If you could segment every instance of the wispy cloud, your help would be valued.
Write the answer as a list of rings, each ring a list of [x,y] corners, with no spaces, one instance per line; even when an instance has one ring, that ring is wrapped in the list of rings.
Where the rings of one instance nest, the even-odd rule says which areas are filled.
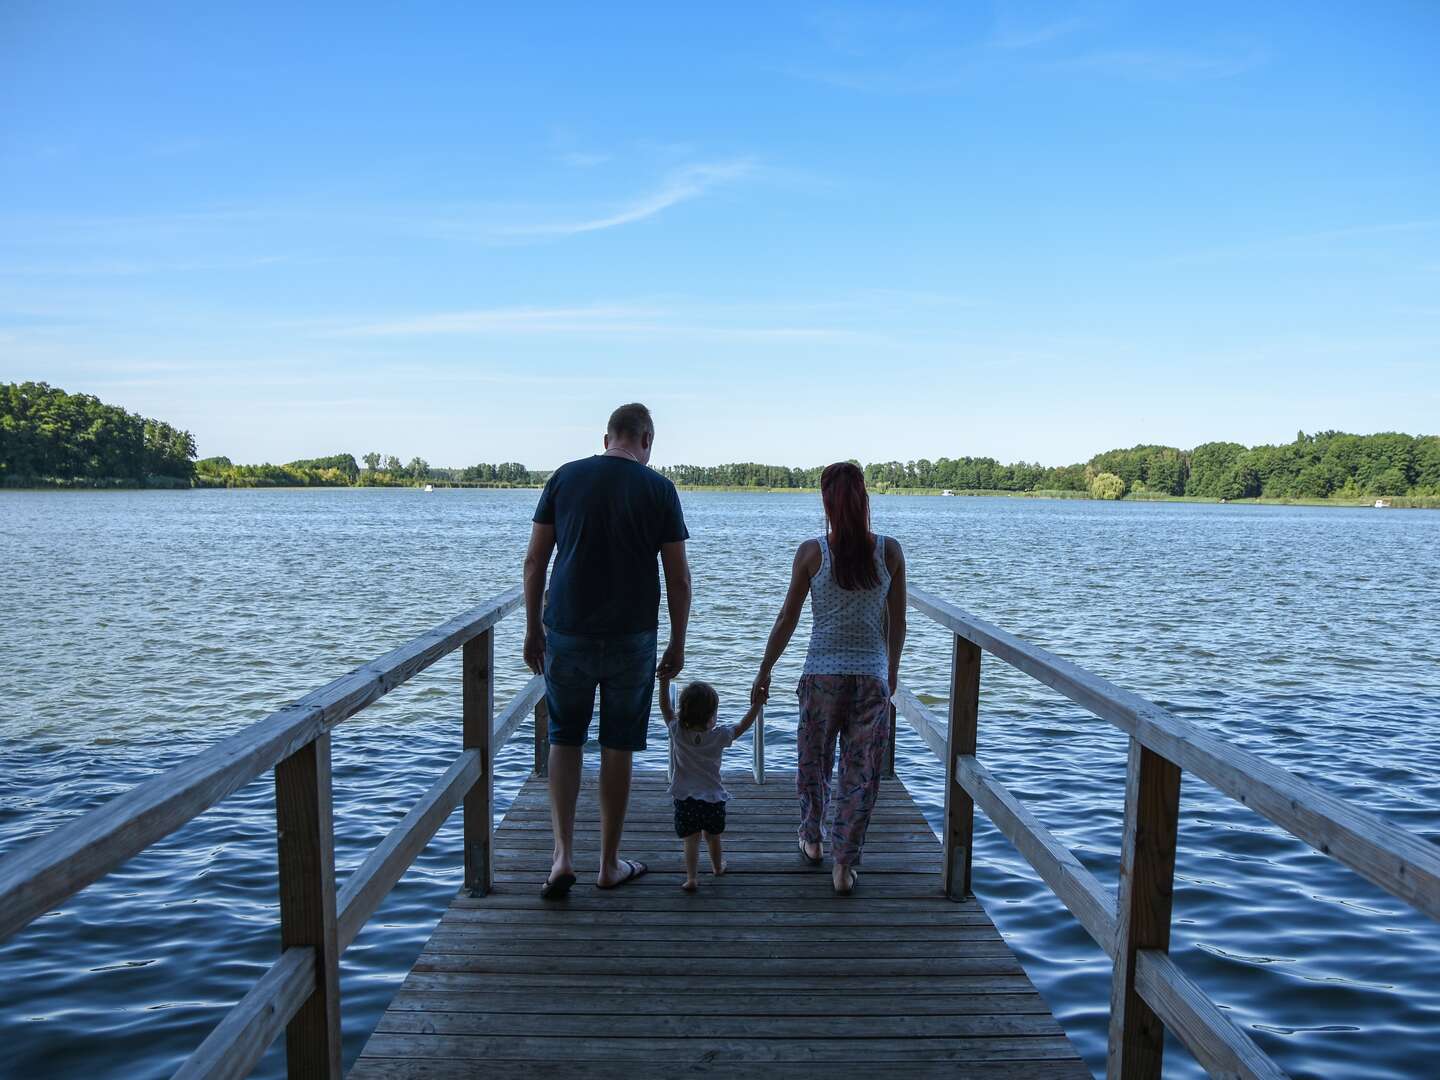
[[[847,327],[830,325],[799,325],[707,319],[694,313],[637,305],[599,305],[572,307],[531,307],[499,308],[425,314],[391,321],[342,325],[321,332],[321,337],[386,338],[455,335],[478,337],[555,336],[714,339],[750,341],[857,341],[867,336]]]
[[[717,186],[743,178],[753,171],[753,162],[744,159],[722,162],[692,164],[670,174],[658,188],[608,213],[577,220],[505,225],[496,230],[498,235],[508,237],[560,237],[603,230],[638,222],[655,216],[677,205],[697,198]]]
[[[1021,25],[1008,20],[1002,20],[987,43],[992,48],[1004,50],[1022,50],[1047,45],[1073,34],[1092,24],[1090,17],[1076,16],[1044,23]]]
[[[1091,73],[1134,79],[1161,81],[1181,81],[1195,79],[1218,79],[1232,77],[1254,69],[1264,63],[1267,54],[1259,47],[1248,47],[1228,52],[1204,52],[1155,48],[1099,51],[1056,61],[1049,66],[1057,70]]]

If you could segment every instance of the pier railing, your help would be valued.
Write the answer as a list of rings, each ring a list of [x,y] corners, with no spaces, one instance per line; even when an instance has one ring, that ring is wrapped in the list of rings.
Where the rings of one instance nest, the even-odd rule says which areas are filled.
[[[533,713],[536,773],[545,774],[548,751],[543,679],[532,677],[498,714],[494,707],[494,627],[522,602],[517,586],[337,680],[0,860],[0,941],[268,771],[275,775],[281,955],[174,1075],[185,1077],[244,1077],[283,1030],[290,1077],[340,1077],[339,958],[455,808],[463,808],[464,887],[478,897],[492,888],[493,759],[499,749]],[[1146,700],[972,616],[925,591],[911,588],[908,602],[952,633],[949,717],[939,718],[902,685],[893,704],[946,765],[942,887],[955,900],[970,893],[974,809],[978,804],[1114,961],[1107,1074],[1125,1080],[1159,1078],[1166,1027],[1217,1077],[1275,1078],[1285,1075],[1168,955],[1181,774],[1187,770],[1432,918],[1440,919],[1440,848],[1176,717]],[[987,651],[1123,730],[1130,738],[1119,886],[1115,892],[1100,882],[977,759],[981,656]],[[361,865],[336,886],[329,735],[336,726],[458,648],[462,653],[460,751],[455,761]],[[765,775],[763,718],[756,724],[752,768],[758,783]]]
[[[281,1031],[285,1031],[288,1072],[291,1077],[341,1077],[339,959],[399,879],[454,810],[463,806],[464,887],[477,896],[492,888],[493,761],[496,752],[534,712],[537,768],[541,771],[548,750],[543,678],[536,676],[497,714],[494,708],[494,628],[523,598],[517,586],[332,682],[171,769],[0,860],[0,941],[271,769],[275,780],[281,956],[178,1070],[175,1077],[245,1077]],[[462,714],[460,752],[455,761],[359,867],[337,888],[334,858],[330,733],[336,726],[458,648],[462,651]]]
[[[910,588],[908,603],[950,631],[953,644],[948,721],[940,719],[902,685],[894,704],[946,766],[942,885],[954,900],[970,894],[974,809],[978,804],[1113,961],[1107,1072],[1110,1079],[1147,1080],[1160,1077],[1165,1028],[1171,1030],[1213,1077],[1276,1078],[1286,1075],[1174,962],[1168,954],[1182,772],[1203,780],[1431,918],[1440,919],[1440,847],[1340,798],[1071,663],[976,618],[926,591]],[[1104,885],[977,760],[981,653],[987,653],[1043,683],[1130,736],[1118,891]]]

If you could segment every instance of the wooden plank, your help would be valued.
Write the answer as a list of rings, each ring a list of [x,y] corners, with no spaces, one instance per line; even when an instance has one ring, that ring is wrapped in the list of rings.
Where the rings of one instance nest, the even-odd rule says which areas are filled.
[[[1288,1080],[1287,1074],[1223,1011],[1191,980],[1177,967],[1167,952],[1142,948],[1136,954],[1136,989],[1174,1035],[1185,1045],[1211,1076],[1228,1080]]]
[[[773,976],[802,976],[813,972],[818,961],[813,954],[803,958],[765,959],[761,966],[754,956],[712,958],[691,956],[637,957],[545,956],[426,952],[414,964],[415,971],[487,972],[494,974],[566,974],[576,977],[615,976],[649,978],[658,975],[682,975],[701,978],[755,973],[757,965]],[[873,976],[907,976],[917,980],[914,988],[921,989],[931,977],[944,976],[1021,974],[1022,969],[1012,953],[997,950],[993,954],[939,958],[890,958],[860,957],[846,960],[844,981],[860,987]]]
[[[282,950],[302,946],[313,950],[314,987],[285,1027],[288,1076],[338,1078],[342,1075],[339,982],[339,955],[334,863],[331,788],[330,735],[324,734],[275,766],[280,925]]]
[[[912,587],[909,591],[910,604],[958,634],[1121,729],[1154,752],[1217,788],[1293,835],[1344,864],[1368,880],[1432,918],[1440,920],[1440,846],[1320,788],[1106,680],[972,616],[944,600]]]
[[[1023,973],[934,976],[920,985],[912,977],[870,976],[858,985],[852,980],[837,982],[829,973],[813,970],[802,975],[775,976],[758,965],[749,972],[730,976],[711,975],[702,983],[687,976],[664,972],[641,981],[622,977],[602,978],[583,983],[585,996],[593,1003],[598,993],[608,996],[659,994],[663,996],[762,993],[792,995],[843,995],[877,994],[902,1003],[913,994],[956,996],[1007,994],[1025,997],[1044,1006],[1034,987]],[[506,975],[502,982],[488,973],[460,971],[411,971],[401,990],[454,992],[473,991],[521,993],[538,990],[550,994],[580,990],[571,975],[531,972]]]
[[[341,952],[348,948],[383,900],[479,778],[482,771],[481,752],[477,749],[463,752],[458,758],[346,881],[338,896],[338,939]]]
[[[768,960],[814,958],[822,949],[827,961],[840,961],[848,958],[896,960],[902,959],[943,960],[1010,955],[1010,948],[997,934],[981,937],[960,934],[923,940],[879,940],[853,933],[824,944],[806,940],[691,940],[681,937],[620,940],[593,938],[579,946],[576,939],[533,937],[521,940],[510,935],[453,933],[442,928],[433,935],[420,957],[474,955],[503,956],[522,953],[528,958],[572,958],[582,952],[586,961],[604,958],[635,960],[681,956],[699,963],[711,960],[742,959]]]
[[[377,1032],[367,1047],[365,1056],[466,1060],[471,1063],[504,1060],[548,1060],[554,1057],[571,1060],[629,1060],[646,1063],[713,1058],[736,1063],[783,1062],[834,1063],[850,1066],[874,1057],[884,1061],[930,1060],[935,1061],[1038,1061],[1068,1057],[1075,1052],[1062,1036],[1010,1036],[940,1039],[779,1039],[607,1038],[600,1036],[573,1039],[404,1034]]]
[[[1001,784],[973,757],[962,756],[955,767],[958,780],[995,825],[1011,842],[1105,952],[1113,957],[1115,947],[1117,898]]]
[[[1063,1060],[984,1061],[972,1064],[962,1060],[932,1061],[908,1059],[902,1064],[866,1059],[863,1074],[869,1080],[900,1078],[907,1080],[1090,1080],[1090,1073],[1077,1061]],[[484,1080],[532,1080],[539,1072],[555,1080],[631,1080],[638,1076],[675,1076],[656,1066],[633,1060],[603,1061],[588,1055],[572,1060],[565,1041],[557,1041],[550,1056],[537,1063],[533,1060],[487,1060],[483,1067]],[[477,1068],[475,1061],[384,1057],[361,1057],[349,1075],[352,1080],[475,1080]],[[816,1066],[812,1063],[777,1062],[737,1063],[722,1052],[686,1061],[684,1075],[718,1077],[728,1080],[815,1080]]]
[[[497,751],[506,744],[544,697],[545,685],[543,676],[537,675],[532,677],[501,711],[495,716],[491,744],[493,751]]]
[[[577,1014],[529,1014],[390,1010],[382,1017],[377,1034],[420,1034],[526,1038],[703,1038],[745,1041],[756,1039],[810,1040],[855,1037],[857,1026],[862,1027],[867,1039],[967,1039],[1006,1036],[1034,1037],[1062,1035],[1058,1024],[1050,1015],[1030,1014],[861,1015],[859,1025],[856,1016],[812,1015],[798,1017],[767,1015],[754,1009],[747,1015],[681,1013],[665,1008],[637,1013],[588,1011]]]
[[[945,760],[946,739],[945,726],[937,715],[928,709],[908,687],[903,685],[896,691],[895,700],[897,713],[908,721],[941,763]]]
[[[296,947],[284,950],[280,957],[231,1010],[173,1075],[173,1080],[237,1080],[246,1077],[287,1024],[315,989],[316,956],[314,948]]]
[[[975,645],[956,634],[953,638],[950,697],[950,710],[945,760],[946,774],[943,837],[943,887],[947,896],[957,901],[971,894],[974,802],[955,776],[955,763],[960,755],[973,756],[977,749],[978,700],[981,669],[981,652]]]
[[[1159,1017],[1137,991],[1135,983],[1136,955],[1142,949],[1165,951],[1169,945],[1181,773],[1178,767],[1132,739],[1128,760],[1125,807],[1107,1061],[1108,1080],[1160,1080],[1164,1045],[1164,1027]]]
[[[517,586],[319,689],[99,807],[0,859],[0,941],[228,796],[305,745],[499,621],[522,600]]]
[[[464,644],[462,655],[462,737],[464,750],[478,750],[481,767],[481,776],[468,790],[463,801],[464,889],[473,896],[484,896],[493,886],[493,816],[494,631],[488,630]]]
[[[703,995],[703,1014],[716,1016],[863,1017],[874,1015],[937,1016],[1030,1014],[1049,1016],[1048,1007],[1029,987],[1025,993],[928,994],[921,992],[903,995],[886,992],[825,994],[767,990],[762,985],[744,993],[724,993],[691,984],[695,993]],[[389,1010],[421,1013],[446,1012],[512,1013],[540,1017],[550,1014],[584,1015],[597,1007],[593,991],[521,990],[508,986],[503,990],[401,990],[390,1003]],[[692,1013],[692,1009],[675,1009],[676,993],[652,991],[615,996],[607,1005],[613,1012],[640,1015],[671,1012]]]

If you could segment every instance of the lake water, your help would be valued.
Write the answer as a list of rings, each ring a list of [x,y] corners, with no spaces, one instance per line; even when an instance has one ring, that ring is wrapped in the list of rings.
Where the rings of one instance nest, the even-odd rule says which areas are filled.
[[[63,823],[319,685],[517,582],[534,491],[282,490],[101,493],[0,493],[0,653],[0,853]],[[1440,843],[1440,513],[888,496],[874,501],[875,526],[904,542],[913,583],[1143,694],[1247,749]],[[167,1076],[273,960],[278,948],[272,786],[268,774],[0,946],[0,1074],[51,1077]],[[1182,966],[1295,1076],[1432,1076],[1440,1047],[1440,928],[1190,777],[1183,783],[1173,951]],[[1116,881],[1126,742],[1118,732],[987,656],[982,681],[980,756],[1107,884]],[[817,496],[685,493],[696,593],[687,674],[715,682],[725,709],[742,701],[786,581],[794,545],[822,527]],[[458,659],[452,656],[338,729],[334,742],[337,855],[343,878],[412,805],[458,752]],[[975,889],[1088,1063],[1103,1074],[1110,964],[1017,854],[978,817]],[[346,1063],[360,1048],[460,881],[458,814],[425,852],[343,959]],[[915,613],[902,677],[917,692],[943,698],[949,685],[946,634]],[[900,733],[899,772],[934,824],[940,823],[942,767],[908,728]],[[766,742],[773,767],[793,766],[794,697],[775,693]],[[518,614],[498,629],[499,703],[523,683]],[[500,755],[497,801],[502,812],[531,766],[528,726]],[[794,683],[809,617],[777,676],[777,688]],[[1183,1049],[1171,1048],[1166,1075],[1201,1075]],[[284,1057],[273,1048],[257,1075],[281,1076]],[[646,760],[663,768],[662,738]]]

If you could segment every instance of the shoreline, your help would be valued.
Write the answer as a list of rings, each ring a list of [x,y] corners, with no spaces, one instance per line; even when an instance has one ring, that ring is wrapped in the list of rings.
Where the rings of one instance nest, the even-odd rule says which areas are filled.
[[[1180,503],[1243,506],[1289,506],[1361,509],[1375,508],[1375,498],[1350,499],[1260,498],[1222,499],[1200,496],[1180,496],[1146,492],[1129,494],[1117,500],[1095,499],[1084,492],[1061,490],[1011,491],[1003,490],[956,490],[948,497],[969,498],[1045,499],[1059,501],[1135,503]],[[83,493],[151,491],[180,493],[198,491],[306,491],[423,490],[424,484],[315,485],[139,485],[133,484],[0,486],[0,492],[60,492]],[[758,495],[819,495],[819,488],[787,488],[675,484],[678,491],[687,492]],[[429,481],[434,490],[452,489],[508,491],[539,491],[544,486]],[[1440,496],[1389,496],[1385,509],[1440,510]],[[874,488],[869,493],[875,497],[902,496],[945,497],[941,488]]]

